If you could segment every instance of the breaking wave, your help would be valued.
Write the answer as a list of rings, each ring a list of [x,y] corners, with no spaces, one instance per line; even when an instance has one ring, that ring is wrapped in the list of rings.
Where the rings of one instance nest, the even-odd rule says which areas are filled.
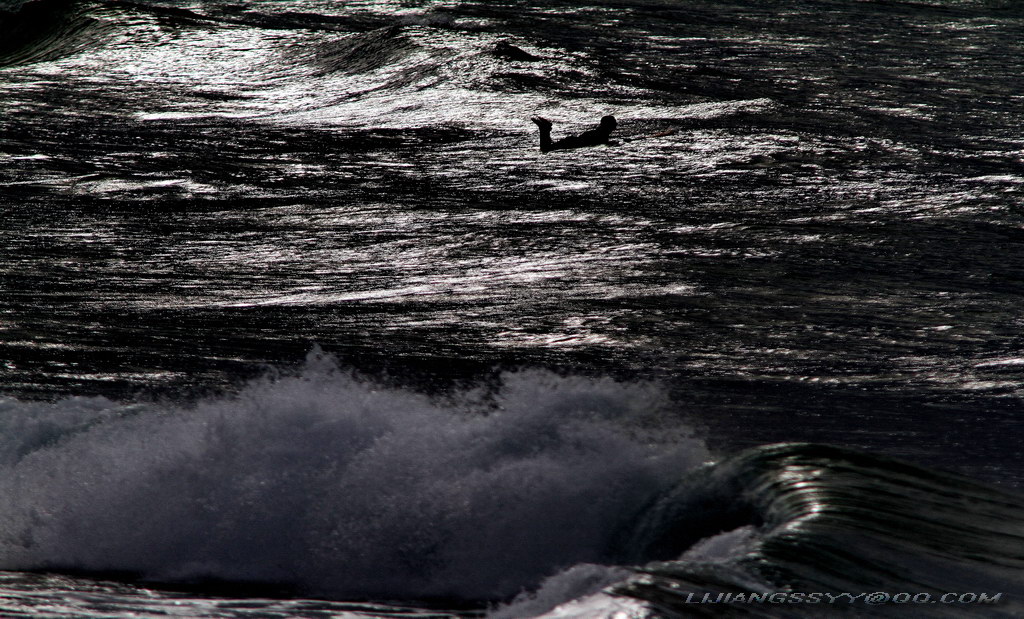
[[[657,425],[656,412],[667,403],[655,387],[527,372],[507,375],[496,392],[468,391],[442,403],[410,391],[385,387],[340,371],[332,360],[314,355],[301,375],[256,382],[234,397],[208,399],[188,407],[153,404],[122,405],[100,398],[74,398],[50,404],[5,400],[0,406],[0,494],[7,498],[0,507],[0,569],[129,573],[143,579],[173,582],[219,581],[272,583],[315,594],[348,597],[502,599],[559,570],[576,564],[614,561],[609,543],[645,500],[708,456],[696,439],[636,427],[637,418]]]

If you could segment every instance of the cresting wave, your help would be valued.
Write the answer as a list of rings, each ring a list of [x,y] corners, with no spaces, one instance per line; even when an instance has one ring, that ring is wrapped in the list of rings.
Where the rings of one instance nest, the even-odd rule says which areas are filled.
[[[631,576],[581,565],[547,580],[537,593],[525,595],[495,613],[494,619],[537,616],[553,619],[607,617],[809,617],[854,616],[891,617],[1019,617],[1024,610],[1024,558],[1024,498],[959,476],[926,469],[895,460],[830,446],[790,443],[753,448],[686,474],[676,486],[651,501],[620,541],[619,560],[634,565]],[[605,590],[588,594],[581,584],[605,578]]]
[[[756,617],[849,615],[951,617],[965,616],[1014,617],[1024,611],[1024,518],[1024,498],[959,476],[925,469],[898,461],[835,447],[803,444],[778,444],[752,449],[696,471],[646,509],[627,544],[634,560],[643,561],[660,556],[664,561],[648,563],[638,570],[644,575],[614,588],[616,592],[647,600],[670,615],[719,616],[720,605],[693,606],[687,592],[739,593],[746,592],[907,593],[932,596],[922,604],[900,602],[871,606],[844,601],[823,606],[794,604],[780,608],[772,604],[734,606],[735,612]],[[692,550],[676,561],[681,550],[691,547],[695,522],[704,522],[709,509],[740,525],[733,533],[718,536],[720,548],[709,557],[700,557]],[[1002,593],[997,604],[979,606],[936,604],[948,592]]]
[[[416,393],[382,387],[341,372],[332,360],[312,354],[302,375],[254,382],[235,397],[204,400],[190,407],[150,404],[119,405],[104,399],[70,399],[51,404],[4,400],[0,410],[0,569],[117,572],[164,582],[269,582],[309,594],[344,598],[493,600],[507,598],[558,570],[581,563],[614,563],[608,543],[645,500],[708,456],[700,441],[637,428],[637,419],[658,422],[650,413],[667,404],[656,388],[530,372],[507,375],[496,393],[465,392],[442,404]]]
[[[88,48],[99,43],[111,29],[89,15],[85,7],[68,0],[49,0],[21,3],[0,3],[0,30],[4,35],[0,45],[0,68],[8,66],[53,60]]]
[[[467,390],[442,400],[362,379],[339,369],[334,360],[313,350],[301,374],[255,381],[233,397],[208,398],[190,406],[152,403],[120,404],[100,398],[73,398],[50,404],[0,400],[0,522],[0,569],[126,574],[143,580],[173,583],[264,583],[309,595],[351,599],[459,600],[480,603],[516,599],[493,610],[494,617],[687,616],[720,612],[720,606],[692,606],[688,592],[1001,592],[1007,597],[997,606],[970,608],[978,616],[1009,617],[1021,611],[1024,498],[964,478],[839,448],[802,444],[767,445],[701,466],[710,456],[702,444],[682,430],[670,431],[658,414],[670,404],[655,386],[527,372],[507,374],[495,389]],[[748,606],[736,610],[754,616],[816,616],[820,608]],[[963,606],[929,607],[923,616],[957,616]],[[873,614],[899,616],[905,606],[872,606]],[[864,606],[848,605],[827,611],[857,614]]]

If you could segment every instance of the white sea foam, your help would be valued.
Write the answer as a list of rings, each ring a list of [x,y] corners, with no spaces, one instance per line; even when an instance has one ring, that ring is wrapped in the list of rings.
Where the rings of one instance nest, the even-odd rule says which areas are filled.
[[[632,572],[621,567],[580,564],[544,580],[536,592],[523,592],[510,603],[499,607],[488,613],[488,619],[519,619],[525,617],[542,617],[546,619],[638,619],[651,616],[647,605],[641,601],[616,597],[603,592],[605,588],[628,579]]]
[[[193,406],[117,403],[99,398],[73,398],[50,404],[2,400],[0,408],[0,569],[66,568],[133,571],[155,579],[215,578],[295,583],[318,595],[500,599],[532,586],[561,569],[583,563],[600,563],[610,538],[649,496],[666,486],[708,455],[698,440],[643,431],[636,426],[667,403],[656,386],[524,372],[506,375],[496,393],[465,392],[441,403],[416,392],[384,387],[338,370],[333,360],[312,354],[302,375],[256,382],[236,396],[207,399]]]
[[[758,532],[756,527],[748,525],[713,536],[702,540],[686,551],[681,558],[683,560],[697,562],[725,562],[734,559],[752,549],[758,540]]]
[[[541,619],[642,619],[655,616],[647,604],[638,600],[609,594],[608,589],[614,585],[623,583],[636,574],[631,570],[618,566],[580,564],[545,579],[535,591],[525,591],[508,604],[498,607],[488,614],[488,619],[516,619],[524,617],[535,617]],[[748,525],[703,539],[684,553],[680,560],[691,562],[718,564],[733,573],[732,562],[755,547],[760,540],[757,528]],[[749,584],[757,590],[767,589],[764,583],[748,580]],[[747,580],[749,576],[735,571],[736,578]]]

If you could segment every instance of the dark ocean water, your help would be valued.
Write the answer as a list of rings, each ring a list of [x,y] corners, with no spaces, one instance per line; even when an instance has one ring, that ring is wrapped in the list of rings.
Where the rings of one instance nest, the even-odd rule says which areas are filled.
[[[1024,384],[1024,7],[1013,1],[493,1],[305,0],[80,2],[0,2],[0,570],[0,613],[6,616],[326,617],[491,615],[507,617],[804,616],[1020,616],[1024,611],[1024,454],[1019,441]],[[691,604],[692,592],[1004,593],[997,604]],[[541,154],[532,115],[552,119],[556,138],[590,128],[606,113],[619,119],[611,146]]]

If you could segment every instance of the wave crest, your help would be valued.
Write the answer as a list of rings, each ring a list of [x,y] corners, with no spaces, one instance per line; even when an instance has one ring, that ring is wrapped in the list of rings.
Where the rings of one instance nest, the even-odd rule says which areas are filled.
[[[10,66],[55,60],[78,52],[96,45],[109,33],[110,28],[93,17],[89,16],[87,8],[72,0],[34,0],[18,6],[0,6],[0,67]]]

